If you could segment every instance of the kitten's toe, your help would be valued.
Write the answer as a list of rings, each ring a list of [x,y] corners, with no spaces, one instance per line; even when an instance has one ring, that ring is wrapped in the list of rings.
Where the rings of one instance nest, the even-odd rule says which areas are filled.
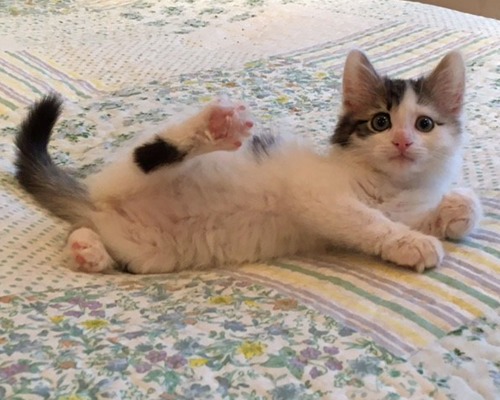
[[[382,258],[402,266],[413,267],[417,272],[422,273],[425,269],[437,267],[441,262],[444,256],[444,251],[442,245],[438,239],[413,231],[407,233],[395,235],[387,240],[382,247]]]
[[[452,219],[447,225],[445,233],[445,237],[454,240],[458,240],[466,236],[474,230],[476,224],[474,220],[469,217],[464,218],[460,218]]]
[[[72,232],[68,238],[66,250],[70,263],[71,270],[79,271],[89,273],[97,273],[112,269],[114,262],[107,252],[98,235],[88,228],[81,228]]]

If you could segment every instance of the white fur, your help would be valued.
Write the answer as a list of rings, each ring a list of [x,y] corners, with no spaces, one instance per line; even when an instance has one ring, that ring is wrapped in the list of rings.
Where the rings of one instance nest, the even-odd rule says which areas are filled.
[[[458,238],[468,234],[480,218],[480,205],[474,193],[461,191],[449,192],[451,182],[460,165],[461,134],[448,125],[436,126],[432,133],[424,134],[414,129],[415,119],[423,114],[439,120],[440,116],[431,106],[417,104],[414,92],[409,91],[393,114],[393,130],[365,138],[355,138],[347,149],[334,144],[329,155],[320,155],[307,145],[293,137],[282,137],[268,156],[256,158],[248,144],[232,152],[218,150],[230,150],[235,138],[243,140],[245,128],[214,142],[214,133],[206,129],[212,111],[221,105],[211,105],[184,123],[167,129],[159,135],[182,147],[190,148],[193,156],[179,164],[145,174],[134,163],[130,154],[89,179],[87,183],[97,210],[89,217],[104,246],[99,246],[87,228],[76,229],[69,238],[68,246],[75,261],[80,248],[91,249],[100,254],[84,257],[105,261],[90,265],[74,262],[73,267],[90,272],[102,271],[113,267],[114,261],[102,253],[105,247],[114,260],[127,264],[130,271],[137,273],[157,273],[263,260],[296,253],[321,251],[332,245],[348,247],[420,271],[437,266],[445,255],[438,238]],[[406,129],[414,141],[407,154],[415,161],[392,159],[400,153],[390,141],[397,129]],[[248,116],[236,113],[227,123],[233,126],[247,120]],[[94,246],[79,246],[80,242],[89,242],[89,236]],[[236,110],[240,106],[223,104]]]

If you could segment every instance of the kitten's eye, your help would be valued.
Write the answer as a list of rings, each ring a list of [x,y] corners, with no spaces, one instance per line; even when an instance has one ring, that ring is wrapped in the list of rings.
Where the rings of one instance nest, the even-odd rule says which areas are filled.
[[[381,132],[386,130],[390,128],[391,124],[390,115],[386,113],[378,113],[373,117],[371,121],[371,125],[372,129],[378,132]]]
[[[422,132],[429,132],[433,130],[434,126],[434,122],[431,117],[424,116],[422,116],[417,118],[415,125],[416,129]]]

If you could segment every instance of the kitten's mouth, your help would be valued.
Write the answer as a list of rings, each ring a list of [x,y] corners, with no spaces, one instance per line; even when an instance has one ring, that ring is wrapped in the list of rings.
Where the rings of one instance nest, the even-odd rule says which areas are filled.
[[[415,159],[405,154],[399,154],[395,156],[389,158],[390,161],[395,161],[405,163],[415,162]]]

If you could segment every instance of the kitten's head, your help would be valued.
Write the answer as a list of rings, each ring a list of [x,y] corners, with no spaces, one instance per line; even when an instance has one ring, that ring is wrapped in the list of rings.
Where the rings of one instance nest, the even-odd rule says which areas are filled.
[[[345,66],[343,81],[343,109],[331,141],[372,167],[397,180],[410,180],[423,174],[436,173],[451,166],[449,161],[455,159],[459,151],[462,138],[462,125],[461,118],[465,85],[465,69],[463,59],[459,53],[451,52],[445,56],[433,71],[428,76],[413,80],[390,79],[378,74],[366,56],[360,51],[354,50],[349,53]]]

